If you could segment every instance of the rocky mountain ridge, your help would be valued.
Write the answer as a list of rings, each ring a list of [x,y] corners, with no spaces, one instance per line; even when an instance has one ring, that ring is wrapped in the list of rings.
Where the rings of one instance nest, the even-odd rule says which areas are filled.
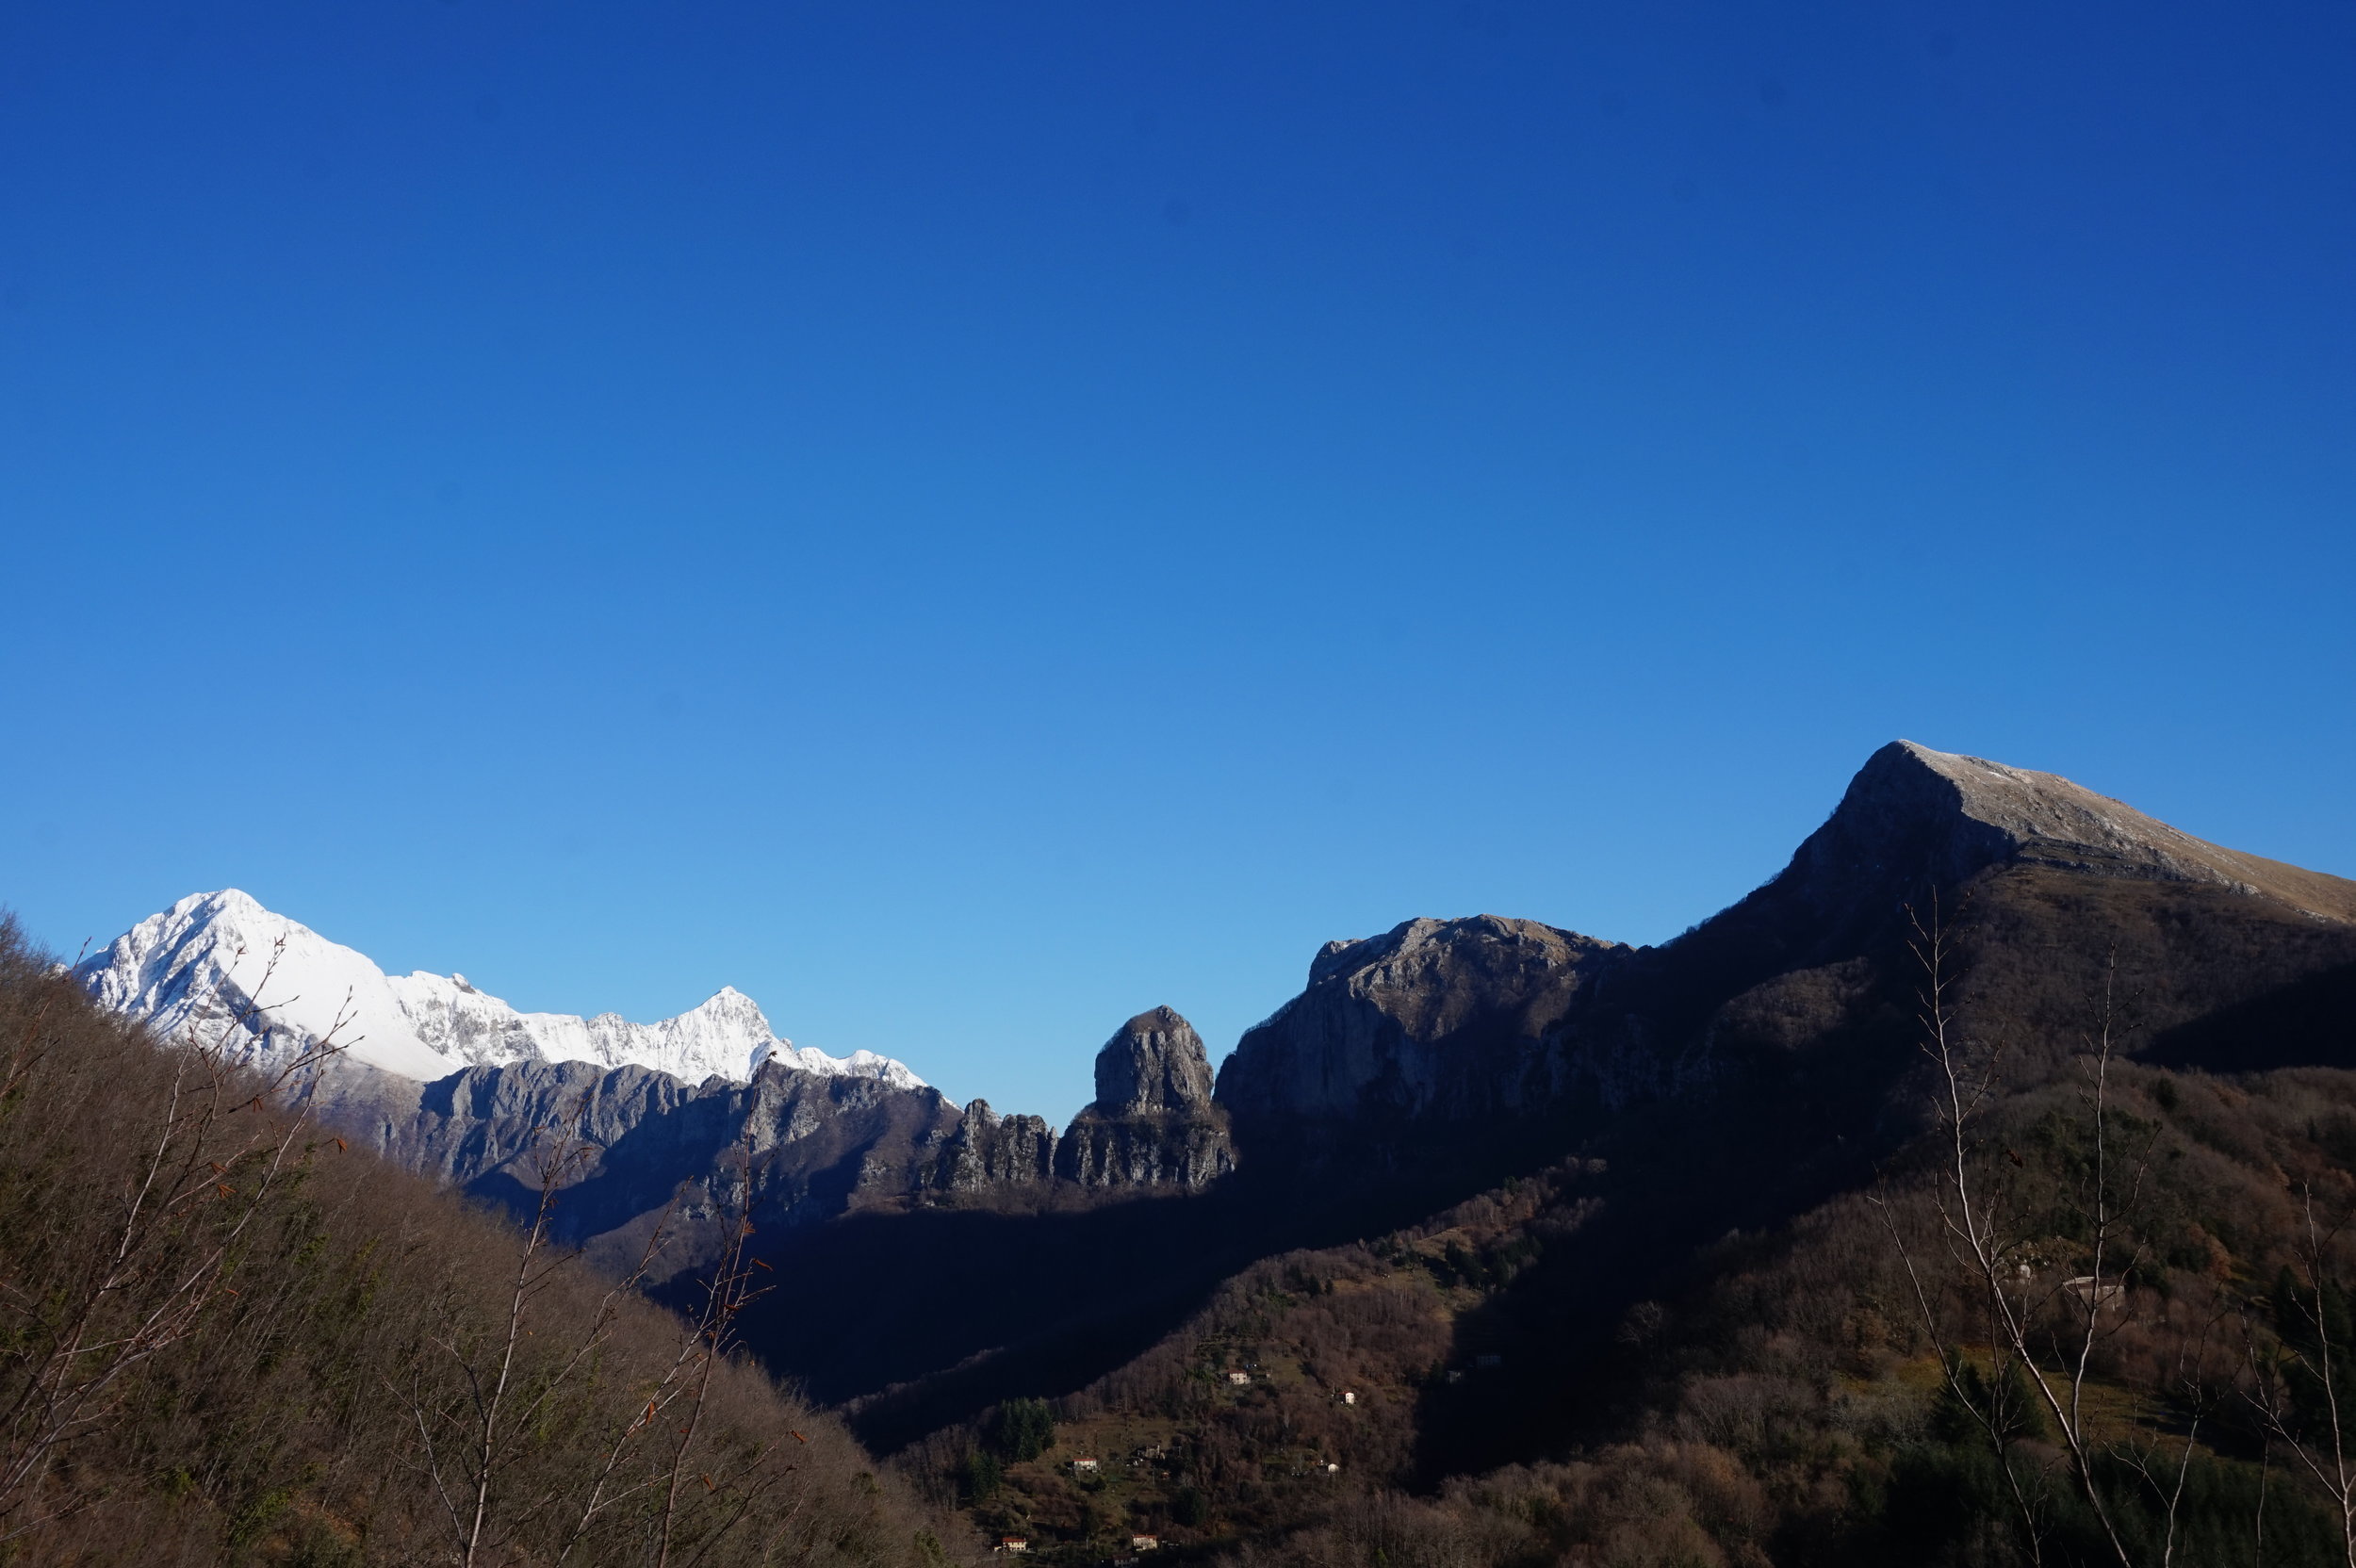
[[[1213,1103],[1229,1117],[1236,1169],[1197,1197],[1090,1213],[985,1214],[967,1226],[902,1221],[805,1228],[777,1241],[778,1275],[814,1282],[754,1308],[746,1339],[777,1367],[845,1402],[861,1432],[886,1447],[938,1440],[951,1458],[993,1400],[1119,1390],[1120,1421],[1154,1421],[1198,1372],[1203,1343],[1189,1315],[1215,1298],[1257,1323],[1270,1290],[1313,1315],[1360,1306],[1301,1286],[1316,1250],[1458,1228],[1450,1214],[1504,1214],[1550,1183],[1560,1200],[1466,1250],[1434,1242],[1413,1268],[1480,1298],[1413,1366],[1474,1366],[1500,1353],[1514,1375],[1393,1390],[1425,1486],[1458,1463],[1506,1464],[1612,1435],[1598,1420],[1636,1333],[1693,1277],[1741,1266],[1741,1245],[1864,1189],[1922,1131],[1915,923],[1939,927],[1954,956],[1952,999],[1976,1036],[2003,1038],[2006,1090],[2072,1079],[2091,1001],[2116,988],[2134,1069],[2180,1060],[2215,1071],[2355,1066],[2356,884],[2210,845],[2064,779],[1897,743],[1868,758],[1830,814],[1772,879],[1670,942],[1637,948],[1500,916],[1410,921],[1377,938],[1327,944],[1312,958],[1303,990],[1247,1037],[1219,1072]],[[1061,1152],[1043,1123],[967,1120],[975,1167],[1039,1172]],[[854,1275],[892,1285],[847,1297],[826,1282]],[[1235,1395],[1238,1421],[1259,1420],[1257,1383]],[[921,1302],[985,1302],[946,1319]]]
[[[593,1017],[521,1012],[456,975],[387,975],[366,956],[266,907],[239,890],[191,895],[139,923],[75,969],[76,977],[104,1005],[148,1021],[169,1038],[189,1035],[230,1045],[232,1055],[259,1064],[283,1063],[331,1038],[349,1061],[423,1083],[465,1069],[524,1062],[587,1062],[610,1069],[635,1065],[696,1085],[712,1076],[745,1083],[767,1062],[810,1074],[869,1077],[907,1090],[924,1086],[904,1064],[863,1050],[840,1058],[783,1039],[750,998],[728,987],[693,1010],[650,1024],[632,1023],[612,1013]]]
[[[696,1085],[642,1066],[529,1060],[474,1066],[425,1083],[355,1064],[334,1063],[316,1079],[315,1102],[323,1120],[403,1166],[524,1213],[535,1204],[555,1128],[564,1128],[574,1151],[558,1182],[564,1191],[559,1229],[571,1240],[631,1245],[664,1213],[691,1224],[722,1212],[746,1211],[762,1226],[808,1225],[855,1210],[983,1202],[1027,1206],[1156,1192],[1200,1192],[1236,1166],[1224,1115],[1209,1100],[1210,1072],[1201,1038],[1180,1015],[1164,1006],[1129,1021],[1098,1054],[1098,1097],[1060,1137],[1040,1117],[997,1117],[982,1100],[959,1110],[936,1090],[861,1074],[813,1074],[766,1061],[741,1084],[714,1075]]]
[[[1733,1072],[1791,1030],[1795,1009],[1817,1031],[1863,993],[1863,965],[1887,961],[1910,909],[1934,920],[1936,900],[2004,870],[2179,886],[2190,896],[2227,894],[2325,929],[2356,925],[2356,883],[2213,845],[2062,777],[1897,741],[1869,757],[1830,815],[1769,883],[1671,942],[1643,949],[1499,916],[1409,921],[1378,938],[1327,943],[1312,962],[1305,989],[1245,1037],[1221,1069],[1217,1097],[1250,1137],[1293,1139],[1298,1124],[1335,1124],[1362,1131],[1419,1121],[1468,1123],[1586,1108],[1604,1113],[1692,1089]]]
[[[1896,742],[1874,754],[1776,876],[1671,942],[1642,948],[1505,916],[1410,920],[1375,938],[1328,943],[1312,957],[1302,990],[1246,1036],[1214,1079],[1200,1037],[1170,1008],[1137,1014],[1097,1053],[1095,1100],[1064,1128],[871,1076],[796,1072],[781,1058],[693,1085],[640,1067],[523,1060],[471,1066],[426,1084],[348,1067],[324,1096],[330,1115],[400,1159],[485,1198],[526,1207],[535,1136],[577,1104],[593,1149],[560,1210],[574,1238],[624,1249],[676,1200],[691,1220],[749,1200],[781,1275],[802,1280],[748,1319],[748,1336],[774,1366],[861,1406],[877,1440],[898,1443],[989,1400],[1104,1371],[1249,1258],[1394,1226],[1573,1152],[1612,1147],[1667,1192],[1598,1253],[1603,1270],[1635,1271],[1679,1238],[1760,1223],[1840,1186],[1905,1132],[1894,1087],[1917,1059],[1907,1037],[1910,922],[1945,916],[1979,956],[1964,993],[2029,1033],[2066,1040],[2075,1003],[2105,953],[2150,977],[2148,1021],[2161,1035],[2200,1024],[2201,1060],[2232,1063],[2254,1028],[2282,1034],[2266,1000],[2290,988],[2326,1022],[2356,970],[2356,884],[2210,845],[2063,779]],[[1018,1308],[1025,1281],[1060,1280],[1053,1315]],[[1007,1305],[941,1316],[928,1303],[1012,1293]],[[854,1290],[852,1280],[897,1280],[906,1308]]]

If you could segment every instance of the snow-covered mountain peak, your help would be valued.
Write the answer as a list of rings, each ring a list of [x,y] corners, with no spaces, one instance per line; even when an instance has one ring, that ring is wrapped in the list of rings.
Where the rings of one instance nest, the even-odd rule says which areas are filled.
[[[152,1021],[168,1035],[230,1042],[242,1056],[281,1059],[331,1037],[352,1059],[406,1077],[428,1081],[468,1067],[532,1059],[643,1066],[696,1083],[715,1075],[742,1083],[767,1061],[813,1074],[870,1077],[908,1089],[924,1083],[899,1062],[862,1050],[842,1059],[780,1038],[753,1000],[730,986],[677,1018],[640,1025],[611,1012],[593,1018],[519,1011],[459,974],[387,976],[361,954],[328,940],[232,889],[189,896],[137,925],[74,972],[94,995],[113,1008]]]
[[[189,896],[140,923],[76,969],[76,974],[100,1001],[112,1008],[150,1020],[168,1037],[218,1044],[243,1060],[284,1059],[324,1042],[342,1047],[351,1059],[407,1077],[431,1080],[463,1066],[425,1043],[408,1022],[384,974],[363,956],[268,909],[238,889]]]

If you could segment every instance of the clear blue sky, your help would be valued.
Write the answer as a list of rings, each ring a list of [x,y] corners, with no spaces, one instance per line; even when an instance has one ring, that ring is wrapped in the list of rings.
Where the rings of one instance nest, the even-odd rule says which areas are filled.
[[[1129,1013],[1172,1004],[1221,1051],[1298,987],[1316,944],[1422,914],[1513,913],[1634,941],[1665,939],[1771,874],[1874,746],[1897,735],[2066,774],[2231,845],[2356,875],[2356,8],[2281,5],[938,3],[18,4],[0,10],[0,646],[10,714],[0,784],[0,902],[65,951],[193,891],[233,884],[394,969],[458,970],[523,1007],[663,1016],[734,983],[801,1044],[893,1053],[953,1094],[1064,1117],[1087,1098],[1091,1051]]]

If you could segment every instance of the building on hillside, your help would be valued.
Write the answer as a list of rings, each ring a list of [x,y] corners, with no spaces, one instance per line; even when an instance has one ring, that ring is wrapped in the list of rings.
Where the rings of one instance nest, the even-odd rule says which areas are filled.
[[[1072,1471],[1077,1476],[1092,1476],[1098,1473],[1100,1468],[1099,1460],[1094,1457],[1077,1457],[1071,1462]]]
[[[1227,1380],[1231,1384],[1240,1386],[1249,1384],[1252,1380],[1250,1372],[1239,1370],[1231,1370],[1226,1374]]]
[[[1029,1550],[1029,1543],[1027,1537],[1016,1535],[1006,1535],[1001,1537],[995,1549],[996,1553],[1008,1554],[1026,1554]]]
[[[1340,1395],[1340,1402],[1346,1405],[1354,1406],[1357,1400],[1357,1393],[1353,1390],[1343,1390]]]
[[[2095,1276],[2082,1276],[2066,1281],[2065,1288],[2082,1303],[2100,1309],[2122,1306],[2125,1291],[2123,1282],[2117,1281],[2103,1281]]]
[[[1156,1534],[1134,1534],[1131,1539],[1131,1549],[1135,1552],[1145,1552],[1158,1549],[1160,1543]]]

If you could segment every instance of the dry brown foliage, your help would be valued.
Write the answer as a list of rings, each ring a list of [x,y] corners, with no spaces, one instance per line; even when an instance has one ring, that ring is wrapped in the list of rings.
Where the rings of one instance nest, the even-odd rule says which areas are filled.
[[[595,1275],[546,1238],[468,1207],[316,1128],[302,1115],[300,1073],[275,1084],[235,1066],[214,1041],[162,1043],[100,1010],[0,922],[0,1522],[18,1560],[61,1563],[535,1564],[931,1564],[966,1557],[962,1543],[840,1429],[728,1350],[725,1310],[688,1322]],[[739,1261],[714,1277],[717,1304],[748,1288]]]

